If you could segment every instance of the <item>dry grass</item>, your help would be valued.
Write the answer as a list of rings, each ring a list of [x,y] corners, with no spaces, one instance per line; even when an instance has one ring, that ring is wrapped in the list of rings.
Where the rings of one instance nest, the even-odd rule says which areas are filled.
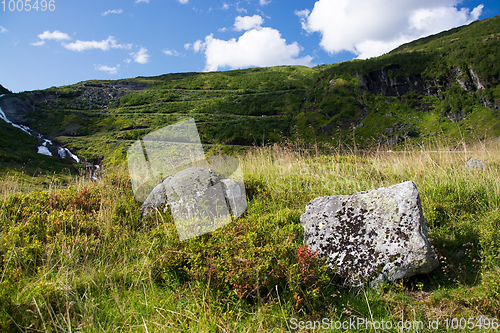
[[[122,168],[109,168],[99,184],[90,184],[88,179],[79,176],[67,183],[49,179],[39,185],[16,175],[4,175],[0,182],[2,236],[0,246],[1,272],[4,280],[0,287],[5,312],[0,314],[0,325],[16,330],[17,324],[22,331],[44,331],[44,326],[53,331],[103,331],[236,332],[273,332],[288,331],[290,317],[310,319],[310,314],[295,311],[294,300],[281,293],[262,302],[248,303],[244,300],[231,301],[202,281],[181,282],[174,279],[159,283],[154,276],[155,262],[169,255],[163,251],[172,231],[162,219],[143,221],[137,218],[138,203],[134,201],[126,170]],[[417,184],[430,236],[441,260],[441,267],[430,275],[389,284],[380,291],[369,290],[353,291],[339,289],[328,298],[328,310],[322,314],[335,320],[344,320],[354,316],[395,321],[402,316],[423,321],[468,316],[475,318],[497,316],[500,308],[500,275],[498,252],[500,248],[500,143],[494,141],[469,147],[463,152],[450,153],[437,146],[423,152],[414,149],[403,152],[374,151],[354,153],[342,148],[332,149],[325,155],[318,146],[310,149],[289,145],[275,145],[252,150],[238,157],[246,177],[261,180],[265,187],[264,193],[253,199],[243,219],[254,230],[269,223],[273,231],[287,219],[302,212],[309,201],[320,195],[348,194],[410,180]],[[16,210],[21,211],[25,207],[11,207],[6,211],[3,203],[22,192],[43,188],[53,194],[69,186],[77,193],[88,189],[98,197],[99,203],[81,217],[81,224],[87,223],[85,216],[94,220],[97,230],[86,234],[77,232],[58,233],[50,238],[39,237],[36,244],[22,227],[30,216],[18,221],[10,218]],[[471,170],[463,166],[470,157],[481,159],[490,165],[486,170]],[[36,267],[27,258],[35,249],[40,259]],[[216,236],[211,239],[215,242],[234,235]],[[41,232],[33,222],[30,226],[33,232]],[[32,218],[39,216],[34,205]],[[73,219],[61,212],[60,218]],[[230,248],[229,244],[218,244],[223,248]],[[193,241],[193,251],[199,245]]]

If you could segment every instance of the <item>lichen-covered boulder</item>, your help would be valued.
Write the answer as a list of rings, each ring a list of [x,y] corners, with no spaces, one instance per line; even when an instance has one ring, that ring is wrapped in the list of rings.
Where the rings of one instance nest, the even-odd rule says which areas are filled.
[[[240,216],[246,208],[246,195],[240,184],[230,179],[221,179],[221,175],[212,169],[204,167],[191,167],[167,177],[153,189],[141,207],[141,217],[145,218],[151,215],[155,210],[164,207],[169,207],[173,217],[180,240],[191,238],[220,228],[231,221],[231,215],[236,218]]]
[[[203,195],[208,188],[216,184],[220,183],[220,175],[212,169],[201,167],[192,167],[181,171],[162,180],[151,192],[142,205],[140,210],[142,219],[149,216],[157,209],[163,206],[170,200],[170,206],[176,206],[175,203],[181,204],[183,200],[178,199],[191,197],[195,199]],[[193,211],[191,215],[195,213]]]
[[[306,212],[299,218],[305,231],[304,243],[321,256],[326,258],[328,266],[342,279],[347,286],[360,286],[367,282],[376,285],[384,281],[389,281],[422,273],[427,273],[438,267],[438,260],[427,238],[427,230],[422,212],[419,194],[414,183],[410,181],[399,184],[348,195],[317,197],[306,206]]]

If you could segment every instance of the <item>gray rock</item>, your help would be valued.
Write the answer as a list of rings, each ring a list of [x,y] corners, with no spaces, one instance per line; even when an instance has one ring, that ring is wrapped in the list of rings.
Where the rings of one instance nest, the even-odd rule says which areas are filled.
[[[152,190],[140,210],[142,219],[150,216],[155,210],[168,205],[173,216],[180,240],[194,237],[214,230],[232,221],[230,214],[235,218],[239,217],[246,209],[246,197],[244,187],[239,183],[231,179],[222,179],[221,175],[212,169],[201,167],[190,167],[166,178]]]
[[[231,215],[235,218],[239,217],[243,214],[247,207],[245,187],[242,184],[231,179],[222,179],[221,181],[225,197],[228,204],[230,208]]]
[[[484,169],[488,168],[488,164],[479,159],[471,158],[465,163],[465,167],[469,168],[470,169],[480,169],[484,170]]]
[[[159,209],[169,201],[171,209],[175,207],[177,202],[181,203],[179,199],[186,199],[191,196],[194,199],[201,197],[207,189],[212,186],[220,183],[221,176],[212,169],[200,167],[192,167],[181,171],[173,175],[167,177],[152,190],[150,194],[141,206],[141,217],[144,218],[151,215],[155,209]],[[195,211],[187,213],[194,216]]]
[[[226,201],[220,180],[220,175],[211,169],[200,167],[192,167],[181,171],[164,179],[161,183],[156,186],[141,207],[141,216],[144,217],[151,215],[154,210],[167,203],[174,220],[179,239],[183,240],[195,237],[215,230],[231,222],[231,219]]]
[[[422,212],[418,190],[413,182],[410,181],[384,188],[379,188],[353,194],[319,197],[310,202],[306,207],[306,212],[300,217],[301,225],[305,228],[304,242],[313,251],[318,251],[319,256],[326,257],[328,266],[349,286],[360,286],[367,282],[377,285],[381,282],[394,280],[422,273],[427,273],[438,267],[438,260],[427,238],[427,230]]]
[[[226,200],[230,208],[231,214],[234,218],[240,217],[247,208],[246,195],[243,176],[238,159],[226,156],[209,156],[209,164],[215,171],[221,175],[221,181]]]

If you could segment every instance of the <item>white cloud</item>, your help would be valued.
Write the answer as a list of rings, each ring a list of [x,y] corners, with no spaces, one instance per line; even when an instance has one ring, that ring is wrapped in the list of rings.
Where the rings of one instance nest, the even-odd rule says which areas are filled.
[[[254,15],[252,16],[243,16],[245,17],[240,16],[236,17],[234,25],[235,30],[239,31],[246,30],[257,29],[261,29],[261,26],[264,21],[262,17],[258,15]]]
[[[132,44],[118,44],[116,40],[113,36],[109,36],[107,40],[97,41],[94,40],[90,41],[84,41],[78,40],[74,42],[62,45],[69,50],[81,52],[87,50],[95,49],[99,49],[105,51],[109,50],[110,48],[117,49],[125,49],[129,50],[132,46]]]
[[[39,46],[44,45],[45,41],[48,40],[54,40],[58,41],[67,40],[71,40],[71,38],[68,34],[61,32],[57,30],[51,32],[47,30],[42,33],[37,36],[41,40],[30,44],[34,46]]]
[[[149,3],[149,0],[135,0],[135,3]]]
[[[226,10],[228,10],[230,7],[230,5],[226,3],[224,3],[222,7],[221,8],[221,9]]]
[[[179,2],[179,3],[183,4],[187,4],[189,0],[178,0]]]
[[[174,50],[166,49],[162,51],[168,56],[182,56],[184,55],[176,50]]]
[[[121,9],[112,9],[114,10],[109,10],[101,14],[102,16],[106,16],[110,14],[122,14],[123,12],[123,10]]]
[[[237,40],[233,38],[227,41],[214,38],[213,35],[206,36],[205,41],[198,40],[192,45],[195,52],[204,52],[206,57],[206,62],[205,71],[215,71],[221,68],[228,67],[232,69],[250,67],[255,66],[259,67],[281,65],[302,65],[311,66],[312,56],[298,57],[301,49],[298,43],[286,44],[286,40],[282,38],[278,30],[265,27],[266,28],[248,30]]]
[[[150,55],[146,52],[149,50],[145,49],[147,48],[141,47],[139,51],[130,53],[130,54],[135,62],[142,64],[145,64],[149,62]]]
[[[305,18],[310,14],[310,11],[307,9],[303,9],[305,10],[295,10],[294,14],[298,16],[303,20],[300,20],[304,23]],[[304,28],[304,25],[303,26]]]
[[[115,67],[111,67],[104,65],[95,65],[95,69],[101,71],[107,72],[109,74],[117,74],[118,68],[119,70],[120,65],[118,65]]]
[[[247,13],[247,10],[244,8],[240,8],[239,6],[239,2],[237,2],[236,6],[236,10],[241,13],[243,12]]]
[[[0,26],[0,33],[4,33],[8,32],[8,29],[4,28],[5,27]]]
[[[52,32],[52,33],[48,31],[44,31],[43,33],[38,35],[38,37],[42,40],[69,40],[71,39],[68,34],[60,32],[61,31],[56,30]]]
[[[195,52],[198,52],[204,49],[206,45],[200,40],[198,40],[193,44],[193,48]]]
[[[457,5],[461,0],[399,0],[395,2],[384,0],[317,0],[312,11],[304,10],[295,12],[301,19],[303,29],[310,33],[318,32],[322,35],[320,44],[323,49],[330,53],[345,51],[353,52],[360,58],[367,58],[383,54],[406,42],[466,24],[478,19],[482,12],[483,5],[479,5],[471,11],[466,8],[457,9]]]
[[[272,0],[259,0],[259,4],[262,6],[269,4],[271,1]]]

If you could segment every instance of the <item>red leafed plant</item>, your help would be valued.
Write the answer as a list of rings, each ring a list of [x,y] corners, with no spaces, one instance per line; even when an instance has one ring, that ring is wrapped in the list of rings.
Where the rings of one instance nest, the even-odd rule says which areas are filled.
[[[319,257],[317,252],[312,252],[306,244],[298,248],[295,256],[297,263],[290,267],[288,277],[288,281],[290,290],[293,294],[293,298],[295,302],[295,307],[298,308],[305,306],[309,308],[314,308],[316,303],[321,297],[321,289],[327,286],[330,279],[327,273],[327,268],[324,262],[324,259]],[[303,304],[305,300],[306,304]]]

